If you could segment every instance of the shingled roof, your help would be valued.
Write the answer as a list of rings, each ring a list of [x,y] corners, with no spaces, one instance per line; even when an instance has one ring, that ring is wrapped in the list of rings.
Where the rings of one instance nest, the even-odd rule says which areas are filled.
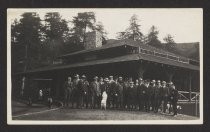
[[[125,39],[123,40],[113,40],[104,45],[102,45],[102,47],[95,48],[86,50],[83,50],[67,54],[59,56],[58,58],[64,58],[62,57],[72,56],[74,55],[87,53],[92,52],[98,51],[106,49],[118,47],[123,46],[127,45],[125,46],[139,47],[139,46],[144,49],[157,52],[164,54],[167,54],[179,57],[184,57],[167,51],[159,48],[154,47],[149,45],[143,44],[141,42],[132,40],[130,39]],[[185,56],[184,58],[186,58]]]
[[[102,45],[102,47],[95,48],[86,50],[82,50],[67,54],[59,56],[59,58],[66,57],[66,56],[70,56],[79,54],[88,53],[90,52],[102,50],[116,47],[125,46],[123,45],[138,47],[138,45],[135,41],[131,43],[131,42],[128,41],[130,40],[117,40],[113,43],[108,43],[104,45]]]
[[[200,67],[198,66],[186,63],[182,63],[178,61],[168,59],[163,57],[159,57],[154,55],[145,54],[141,54],[137,53],[138,54],[131,54],[118,57],[109,58],[105,59],[95,60],[88,61],[75,63],[73,64],[68,64],[52,65],[32,70],[25,72],[26,73],[30,73],[47,71],[58,70],[71,68],[78,67],[95,65],[111,63],[123,62],[130,61],[134,61],[143,60],[152,62],[157,63],[184,68],[194,70],[199,70]],[[160,49],[147,45],[141,43],[137,41],[129,40],[115,40],[101,47],[87,50],[83,50],[76,52],[60,56],[61,58],[66,56],[70,56],[80,54],[91,52],[98,51],[105,49],[116,47],[125,46],[139,47],[150,51],[154,51],[159,53],[166,54],[174,56],[180,57],[180,56],[166,51],[162,49]]]
[[[146,54],[128,54],[130,55],[125,55],[123,56],[110,58],[106,59],[96,60],[89,61],[76,63],[75,64],[57,65],[52,65],[36,69],[25,72],[26,73],[31,73],[47,71],[58,70],[66,69],[71,68],[87,66],[96,65],[112,63],[124,62],[129,61],[135,61],[144,60],[161,64],[167,64],[165,65],[175,66],[188,69],[195,70],[199,70],[199,66],[191,65],[193,64],[180,63],[180,62],[167,59],[160,57],[155,56]],[[20,72],[19,74],[21,74]]]
[[[139,60],[139,58],[138,54],[129,54],[131,55],[126,55],[118,57],[111,58],[98,60],[89,61],[76,63],[72,64],[60,65],[52,65],[44,67],[39,68],[25,72],[26,73],[32,73],[37,72],[50,71],[54,70],[65,69],[77,67],[88,66],[101,64],[112,63],[120,62],[131,61]],[[20,72],[19,74],[21,74]]]

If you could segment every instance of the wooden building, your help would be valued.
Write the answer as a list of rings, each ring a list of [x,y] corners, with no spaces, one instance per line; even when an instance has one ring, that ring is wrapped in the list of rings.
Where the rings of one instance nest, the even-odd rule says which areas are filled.
[[[86,49],[80,51],[59,56],[53,65],[48,66],[28,71],[24,73],[19,74],[19,79],[24,76],[31,79],[47,79],[52,80],[49,86],[52,90],[53,96],[58,99],[61,99],[63,94],[63,84],[69,75],[73,77],[76,73],[80,75],[85,74],[90,82],[95,75],[101,77],[106,77],[110,75],[117,76],[139,78],[137,77],[141,77],[144,79],[153,79],[158,80],[173,81],[176,86],[177,90],[187,91],[189,92],[194,91],[199,92],[200,86],[200,69],[199,62],[194,60],[171,53],[161,49],[156,48],[131,40],[117,40],[104,45],[102,45],[101,35],[96,32],[87,35]]]

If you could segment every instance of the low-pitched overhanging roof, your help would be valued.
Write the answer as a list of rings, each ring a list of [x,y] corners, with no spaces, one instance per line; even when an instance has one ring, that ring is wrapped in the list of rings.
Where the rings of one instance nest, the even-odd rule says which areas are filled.
[[[79,54],[88,53],[90,52],[102,50],[112,48],[124,46],[126,45],[127,46],[138,47],[139,46],[137,42],[133,41],[136,43],[130,43],[130,41],[129,40],[126,40],[122,41],[116,41],[118,42],[111,44],[106,44],[101,46],[103,47],[92,48],[94,49],[83,50],[67,54],[60,56],[57,58],[62,58],[63,57],[75,55]]]
[[[103,64],[115,63],[120,62],[133,61],[144,60],[157,63],[164,64],[172,66],[179,67],[187,69],[195,70],[199,70],[200,68],[199,66],[191,65],[192,64],[183,63],[176,61],[164,58],[151,55],[145,54],[128,54],[130,55],[126,55],[118,57],[103,59],[99,60],[95,60],[83,62],[73,64],[59,65],[53,65],[36,69],[25,72],[26,73],[30,73],[41,72],[48,71],[59,70],[71,68],[87,66]]]
[[[53,65],[49,66],[36,69],[28,71],[29,72],[25,72],[25,73],[29,73],[40,72],[47,71],[58,70],[72,68],[86,66],[96,65],[101,64],[114,63],[119,62],[132,61],[139,60],[139,56],[136,54],[132,54],[128,55],[117,57],[105,59],[100,60],[96,60],[83,62],[73,64],[59,65]]]
[[[186,63],[179,62],[174,60],[167,59],[162,57],[155,56],[147,54],[139,54],[140,59],[149,61],[158,63],[163,64],[169,65],[172,66],[180,67],[193,70],[200,70],[200,67],[198,66]]]

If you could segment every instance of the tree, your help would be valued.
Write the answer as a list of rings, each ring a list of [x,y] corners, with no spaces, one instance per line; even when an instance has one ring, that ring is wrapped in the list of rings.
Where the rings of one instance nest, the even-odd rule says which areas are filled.
[[[14,22],[11,26],[12,48],[12,65],[20,69],[19,66],[24,68],[24,71],[37,67],[39,64],[40,54],[40,50],[39,48],[41,43],[40,42],[40,36],[41,36],[40,32],[41,28],[41,24],[40,19],[37,13],[33,12],[29,12],[31,13],[24,13],[21,15],[22,17],[19,21],[19,23],[16,19]],[[19,65],[20,62],[25,65]]]
[[[166,42],[165,48],[166,47],[167,50],[174,52],[175,50],[175,44],[176,44],[173,38],[170,34],[167,34],[165,38],[162,39]]]
[[[146,44],[150,45],[155,47],[162,48],[162,45],[159,39],[158,38],[159,31],[157,29],[154,25],[150,28],[149,33],[147,37],[147,38],[146,42],[147,40]]]
[[[95,30],[99,31],[101,33],[102,37],[102,43],[103,45],[106,44],[107,37],[107,33],[104,28],[104,24],[103,26],[102,22],[98,22],[96,25]]]
[[[126,32],[124,31],[116,33],[118,34],[117,37],[117,39],[122,40],[127,38],[125,36]]]
[[[94,30],[95,28],[95,21],[96,23],[95,13],[93,12],[85,12],[81,13],[78,13],[77,16],[74,17],[72,22],[74,25],[72,32],[73,30],[73,36],[77,37],[80,41],[81,42],[84,44],[86,32],[87,32],[87,29]]]
[[[134,14],[130,19],[130,21],[129,19],[130,23],[129,27],[125,30],[125,33],[121,32],[119,36],[118,37],[118,38],[125,39],[131,39],[135,41],[142,41],[143,35],[143,34],[140,30],[140,26],[142,25],[138,24],[139,20],[138,21],[138,16]]]
[[[50,58],[48,57],[48,60],[49,58],[51,63],[57,56],[60,56],[64,49],[64,44],[66,40],[67,42],[69,31],[69,30],[67,22],[64,18],[63,20],[61,16],[58,12],[49,12],[51,13],[46,13],[45,18],[45,25],[44,29],[45,37],[45,46],[42,47],[49,48],[48,55],[46,55],[47,57],[49,54]]]

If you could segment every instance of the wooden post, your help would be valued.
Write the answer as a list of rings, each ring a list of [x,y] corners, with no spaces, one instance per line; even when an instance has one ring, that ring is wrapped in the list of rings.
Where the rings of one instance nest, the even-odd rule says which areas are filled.
[[[146,70],[146,68],[145,64],[141,63],[143,62],[141,60],[140,63],[137,64],[137,74],[138,78],[142,78],[143,80],[143,75]]]
[[[191,95],[192,89],[191,85],[192,75],[190,71],[189,73],[189,102],[191,102]]]
[[[56,73],[55,77],[54,78],[53,83],[55,83],[55,93],[56,91],[55,96],[56,99],[60,99],[61,94],[60,96],[61,92],[60,94],[61,90],[60,92],[61,88],[61,77],[60,73]]]
[[[173,80],[172,79],[175,73],[174,69],[172,67],[171,69],[167,68],[166,70],[166,74],[168,78],[167,82],[168,80],[169,82]]]
[[[198,110],[197,104],[198,106],[197,99],[197,93],[195,96],[195,115],[198,116],[198,113],[197,108]]]

